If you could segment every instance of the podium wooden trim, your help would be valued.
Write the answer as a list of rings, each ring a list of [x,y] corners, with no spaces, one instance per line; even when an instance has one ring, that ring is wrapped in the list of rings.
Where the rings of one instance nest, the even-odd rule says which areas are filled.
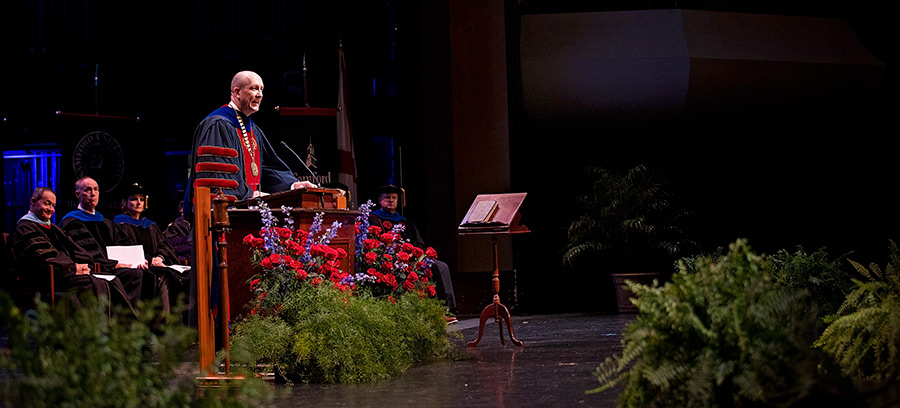
[[[498,236],[504,234],[521,234],[531,232],[526,226],[520,224],[521,216],[519,209],[527,193],[512,193],[508,194],[488,194],[478,195],[470,207],[464,220],[468,219],[480,202],[485,201],[495,201],[498,206],[495,214],[490,220],[473,224],[461,223],[458,230],[459,236],[476,235],[490,235],[493,261],[492,281],[493,301],[484,308],[480,316],[478,335],[476,339],[467,343],[467,347],[476,347],[482,338],[485,324],[488,319],[493,317],[498,324],[501,344],[506,345],[503,333],[503,322],[506,322],[507,330],[509,336],[514,345],[523,347],[524,343],[515,338],[513,332],[511,318],[508,308],[501,303],[499,295],[500,288],[499,269],[499,249]]]
[[[212,287],[211,282],[213,238],[211,232],[211,208],[210,189],[205,187],[196,187],[194,196],[196,201],[194,207],[194,253],[197,294],[196,295],[197,300],[196,311],[198,323],[200,372],[204,373],[214,369],[215,356],[216,352],[214,331],[215,321],[210,306],[210,294]]]

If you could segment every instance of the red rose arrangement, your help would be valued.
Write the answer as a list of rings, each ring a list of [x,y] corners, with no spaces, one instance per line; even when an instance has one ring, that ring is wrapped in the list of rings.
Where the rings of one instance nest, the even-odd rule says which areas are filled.
[[[361,215],[357,218],[356,231],[356,275],[348,277],[348,281],[353,280],[357,283],[366,282],[365,287],[375,296],[387,296],[394,298],[405,292],[416,292],[421,297],[435,297],[436,293],[430,268],[437,256],[436,252],[430,247],[424,250],[401,238],[402,225],[394,225],[388,222],[382,225],[369,225],[370,208],[375,205],[369,201],[360,207]]]
[[[342,225],[336,221],[328,230],[322,231],[323,212],[316,215],[309,231],[295,229],[290,215],[291,207],[281,206],[284,219],[282,227],[265,202],[260,201],[259,208],[263,225],[258,235],[249,234],[243,238],[243,243],[253,249],[252,262],[259,266],[260,271],[249,279],[249,283],[255,299],[251,302],[251,314],[277,313],[281,308],[281,304],[293,292],[307,286],[316,287],[329,286],[353,295],[366,295],[384,297],[393,302],[405,292],[415,292],[420,298],[436,296],[430,268],[438,254],[430,247],[424,250],[413,245],[400,237],[403,225],[393,225],[388,229],[368,224],[369,210],[374,204],[370,201],[360,207],[361,214],[356,220],[356,274],[351,274],[340,269],[340,262],[349,255],[341,248],[334,249],[328,245]]]
[[[293,220],[290,216],[291,207],[281,206],[285,226],[278,226],[278,221],[265,202],[260,201],[259,207],[263,225],[258,236],[249,234],[243,238],[243,243],[253,249],[252,262],[260,266],[260,272],[250,278],[249,283],[255,299],[251,303],[251,314],[276,312],[281,308],[281,303],[293,291],[304,285],[318,286],[327,285],[346,291],[351,289],[340,282],[350,275],[340,269],[340,262],[348,256],[345,250],[333,248],[327,245],[336,235],[341,223],[335,222],[327,231],[321,231],[322,227],[323,213],[316,214],[309,232],[293,228]]]

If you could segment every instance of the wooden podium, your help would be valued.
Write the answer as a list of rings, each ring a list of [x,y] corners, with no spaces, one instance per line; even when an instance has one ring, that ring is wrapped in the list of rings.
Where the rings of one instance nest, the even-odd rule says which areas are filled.
[[[531,232],[527,227],[519,224],[521,217],[519,209],[527,193],[512,193],[508,194],[490,194],[478,195],[473,202],[458,229],[459,236],[474,235],[491,235],[493,263],[492,282],[493,298],[492,303],[483,309],[480,318],[478,335],[476,340],[467,343],[467,347],[475,347],[481,341],[486,321],[493,316],[498,325],[501,344],[505,344],[503,332],[503,324],[505,320],[510,340],[517,346],[521,347],[525,344],[514,337],[510,313],[507,308],[500,302],[499,293],[500,289],[499,268],[499,247],[497,236],[503,234],[519,234]]]

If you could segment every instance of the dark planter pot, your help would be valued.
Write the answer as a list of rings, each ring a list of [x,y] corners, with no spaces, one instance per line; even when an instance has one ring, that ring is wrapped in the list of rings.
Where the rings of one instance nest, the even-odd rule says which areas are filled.
[[[662,274],[658,273],[637,273],[611,274],[616,291],[618,313],[637,313],[638,309],[630,300],[634,295],[627,286],[625,281],[630,281],[644,285],[651,286],[654,280],[659,280]]]

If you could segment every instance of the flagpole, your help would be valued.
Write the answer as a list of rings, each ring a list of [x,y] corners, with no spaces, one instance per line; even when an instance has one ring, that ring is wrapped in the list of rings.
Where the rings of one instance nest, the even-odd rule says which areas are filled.
[[[402,202],[400,206],[400,215],[403,216],[404,214],[404,210],[406,203],[406,193],[403,187],[403,167],[402,150],[402,146],[398,146],[398,183],[400,188],[403,193]]]
[[[304,107],[310,107],[308,100],[308,96],[307,73],[306,56],[304,52],[303,56],[302,65],[303,93],[303,99]]]

